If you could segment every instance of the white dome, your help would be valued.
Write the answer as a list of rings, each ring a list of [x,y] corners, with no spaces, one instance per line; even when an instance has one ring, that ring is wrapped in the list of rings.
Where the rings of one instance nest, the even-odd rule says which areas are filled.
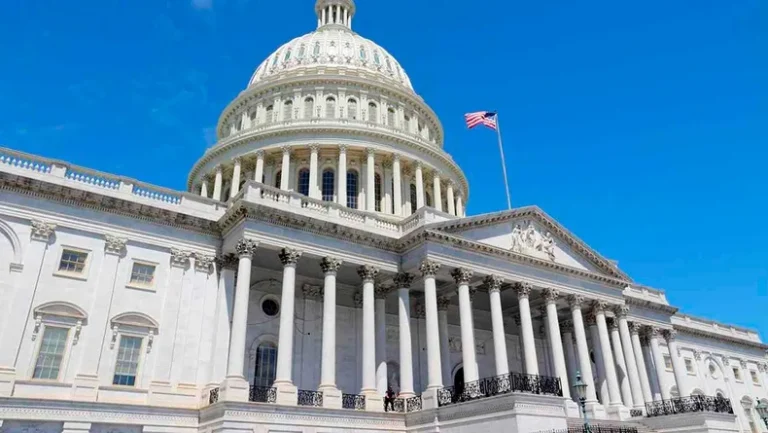
[[[321,67],[344,70],[362,75],[372,74],[376,78],[413,90],[409,77],[397,61],[385,50],[373,42],[360,36],[344,25],[324,25],[313,32],[297,38],[285,44],[272,54],[259,66],[249,82],[249,87],[282,75],[300,73],[304,70],[308,71]]]

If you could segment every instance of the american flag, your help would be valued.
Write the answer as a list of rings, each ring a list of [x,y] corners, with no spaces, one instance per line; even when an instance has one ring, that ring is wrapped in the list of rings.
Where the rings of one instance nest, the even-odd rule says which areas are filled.
[[[477,112],[469,113],[465,114],[465,120],[468,127],[470,129],[482,124],[483,125],[494,130],[497,130],[497,112],[479,111],[481,112]]]

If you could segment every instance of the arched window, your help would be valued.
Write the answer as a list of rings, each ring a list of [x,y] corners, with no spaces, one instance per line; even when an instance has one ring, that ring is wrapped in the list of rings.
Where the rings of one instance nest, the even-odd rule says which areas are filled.
[[[415,213],[417,209],[417,189],[415,184],[411,184],[410,187],[410,195],[411,213]]]
[[[275,176],[275,185],[273,185],[277,188],[280,188],[281,186],[281,178],[282,172],[280,171],[278,171]]]
[[[375,194],[374,192],[375,200],[375,206],[374,204],[375,211],[380,212],[382,211],[382,180],[380,174],[376,173],[374,177],[374,186]]]
[[[358,173],[352,169],[347,172],[347,207],[351,208],[356,209],[358,204]]]
[[[275,379],[276,373],[277,347],[273,343],[265,342],[259,345],[256,352],[256,357],[253,386],[264,387],[272,387]]]
[[[313,117],[314,99],[311,97],[307,97],[304,101],[304,118],[306,119],[310,119]]]
[[[335,174],[332,169],[326,169],[322,175],[322,201],[334,201],[334,196]]]
[[[298,190],[300,194],[307,196],[309,195],[310,175],[309,169],[304,168],[299,171],[298,182]]]
[[[265,121],[267,123],[271,123],[273,120],[273,115],[274,107],[271,105],[270,105],[266,108],[266,112]]]
[[[349,98],[348,101],[347,106],[348,104],[347,112],[349,120],[350,119],[357,119],[358,117],[358,108],[357,101],[353,98]]]
[[[395,126],[395,110],[391,108],[389,108],[387,112],[387,124],[392,127]]]
[[[292,100],[288,100],[284,102],[283,109],[283,120],[288,120],[292,119],[293,115],[293,104]]]
[[[369,110],[368,115],[368,121],[373,122],[377,122],[378,117],[378,113],[377,106],[374,102],[370,102],[368,106]]]
[[[336,102],[335,98],[331,96],[329,96],[326,100],[326,108],[325,117],[328,118],[335,118]]]

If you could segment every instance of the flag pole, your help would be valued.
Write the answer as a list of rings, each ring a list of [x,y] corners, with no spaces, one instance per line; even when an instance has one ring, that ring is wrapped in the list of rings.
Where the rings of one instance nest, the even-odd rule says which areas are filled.
[[[512,209],[510,192],[507,173],[504,153],[503,148],[501,130],[500,125],[499,114],[497,110],[496,115],[496,128],[501,159],[502,166],[507,199],[508,209],[510,210]]]

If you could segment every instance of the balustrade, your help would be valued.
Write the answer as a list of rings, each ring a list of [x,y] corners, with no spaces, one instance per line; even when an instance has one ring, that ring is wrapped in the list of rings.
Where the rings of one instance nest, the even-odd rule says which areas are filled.
[[[342,408],[346,409],[359,410],[365,410],[366,400],[364,395],[350,394],[342,394]]]
[[[445,387],[438,391],[438,406],[445,406],[451,404],[485,398],[511,392],[519,392],[559,396],[563,395],[562,385],[559,378],[540,375],[531,375],[519,373],[509,373],[503,375],[485,378],[464,384],[464,389],[459,393],[452,387]]]
[[[298,406],[304,406],[323,407],[323,393],[318,391],[306,390],[298,390]]]
[[[268,387],[250,386],[249,399],[250,402],[269,403],[275,403],[277,396],[277,389],[274,387]]]
[[[731,402],[729,399],[722,397],[715,397],[696,395],[692,396],[677,398],[646,403],[646,408],[647,416],[651,417],[669,415],[686,413],[703,412],[724,413],[733,414]]]
[[[211,405],[218,402],[220,389],[217,387],[218,388],[211,389],[209,392],[209,397],[208,401],[209,405]]]

